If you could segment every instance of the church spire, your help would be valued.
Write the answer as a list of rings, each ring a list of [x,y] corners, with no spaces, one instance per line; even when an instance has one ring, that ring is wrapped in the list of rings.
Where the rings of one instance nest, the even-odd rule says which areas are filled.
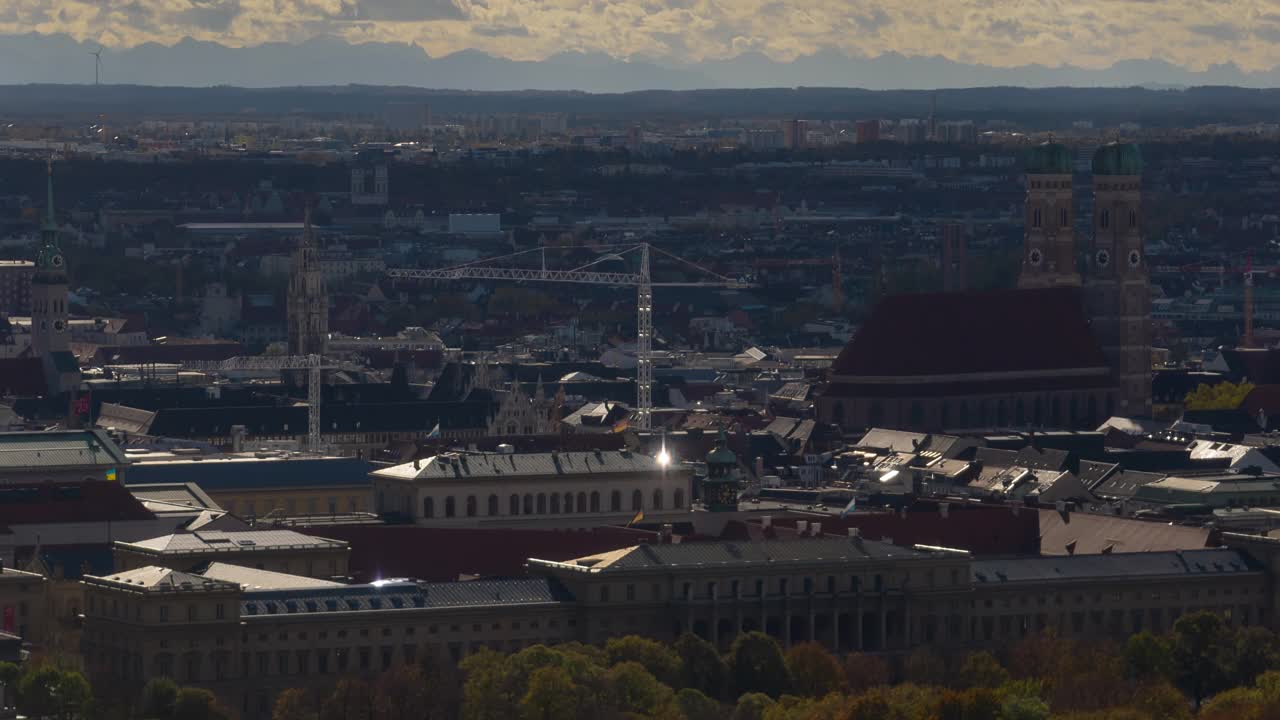
[[[47,206],[46,217],[42,225],[40,242],[36,258],[36,271],[45,275],[62,277],[65,272],[64,263],[58,244],[58,231],[54,207],[53,177],[52,158],[47,161]]]
[[[47,158],[47,207],[46,218],[44,228],[49,229],[56,227],[53,185],[53,180],[52,157]]]

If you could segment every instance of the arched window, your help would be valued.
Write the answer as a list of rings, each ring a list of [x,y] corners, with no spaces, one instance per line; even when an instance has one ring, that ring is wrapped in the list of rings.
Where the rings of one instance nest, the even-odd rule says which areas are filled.
[[[653,493],[653,500],[652,507],[656,510],[663,510],[663,494],[661,489],[655,489]]]
[[[577,512],[582,513],[587,512],[587,497],[585,492],[578,492],[576,499]]]
[[[673,504],[674,502],[674,509],[681,510],[685,508],[685,498],[683,489],[676,489],[674,493]]]
[[[566,514],[570,514],[574,512],[574,498],[572,493],[564,493],[564,511]]]
[[[534,513],[534,499],[532,494],[525,494],[523,498],[523,514],[528,515]]]
[[[620,512],[622,509],[621,491],[615,490],[611,492],[610,501],[610,511],[615,512]]]
[[[1128,222],[1129,228],[1136,228],[1138,220],[1136,210],[1130,208],[1128,218]]]
[[[1069,214],[1067,208],[1060,208],[1060,223],[1061,227],[1068,227],[1070,224]]]
[[[539,493],[536,498],[536,512],[539,514],[546,514],[547,510],[547,498],[545,493]]]
[[[423,518],[434,518],[434,500],[430,496],[423,499],[423,507],[422,514]]]
[[[642,492],[638,489],[633,491],[632,498],[632,503],[631,511],[638,511],[642,510]]]
[[[445,517],[450,518],[455,517],[456,511],[455,504],[455,500],[451,495],[445,499]]]
[[[499,516],[499,499],[496,494],[492,494],[488,497],[487,510],[488,516]]]
[[[1106,229],[1109,228],[1110,220],[1110,214],[1109,209],[1104,209],[1100,211],[1099,218],[1099,224],[1102,229]]]
[[[466,499],[465,511],[467,517],[475,517],[477,514],[477,498],[473,495],[469,495]]]
[[[1041,209],[1037,208],[1033,210],[1032,217],[1032,226],[1035,228],[1040,228],[1042,225]]]
[[[561,508],[560,495],[557,493],[552,493],[550,497],[550,514],[560,514]]]
[[[598,491],[593,491],[590,495],[590,512],[600,512],[600,496]]]
[[[509,498],[509,507],[508,514],[513,516],[520,515],[520,500],[518,495],[512,494]]]

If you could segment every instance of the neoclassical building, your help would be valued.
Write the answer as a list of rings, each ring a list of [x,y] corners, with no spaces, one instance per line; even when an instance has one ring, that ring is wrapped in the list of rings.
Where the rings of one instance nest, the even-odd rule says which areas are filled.
[[[376,509],[379,514],[399,516],[421,525],[488,527],[594,527],[605,524],[625,524],[642,511],[646,524],[684,516],[692,505],[692,471],[680,465],[667,465],[648,455],[625,451],[525,453],[447,453],[371,472]]]
[[[829,384],[817,400],[819,419],[852,429],[876,426],[923,431],[1002,427],[1095,427],[1111,415],[1150,416],[1151,410],[1150,296],[1142,233],[1140,152],[1136,145],[1115,143],[1100,147],[1092,160],[1094,205],[1085,276],[1080,273],[1072,184],[1072,156],[1065,146],[1050,143],[1034,147],[1026,163],[1025,235],[1018,289],[891,296],[882,300],[832,365]]]
[[[1122,639],[1141,630],[1164,631],[1183,613],[1201,610],[1217,612],[1233,626],[1274,625],[1276,616],[1275,569],[1280,557],[1280,540],[1248,539],[1249,550],[1225,548],[1170,552],[974,559],[967,552],[928,546],[902,547],[855,537],[817,536],[789,540],[689,542],[637,546],[563,562],[529,559],[527,578],[436,583],[391,580],[365,585],[350,585],[218,563],[199,573],[149,566],[85,580],[84,660],[94,686],[134,693],[150,678],[162,676],[213,690],[245,720],[266,720],[278,691],[295,686],[322,691],[344,675],[373,676],[397,664],[414,662],[428,654],[458,659],[483,647],[505,651],[575,640],[593,643],[632,633],[669,641],[689,630],[726,649],[738,632],[765,631],[785,645],[814,640],[837,652],[903,653],[922,645],[956,649],[1006,645],[1047,628],[1068,639]]]

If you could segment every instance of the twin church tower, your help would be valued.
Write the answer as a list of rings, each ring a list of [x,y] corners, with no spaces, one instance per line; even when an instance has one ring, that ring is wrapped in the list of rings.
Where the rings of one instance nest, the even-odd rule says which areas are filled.
[[[1026,164],[1025,240],[1018,286],[1022,288],[1081,287],[1085,314],[1118,383],[1119,414],[1131,416],[1149,416],[1151,411],[1151,358],[1150,291],[1142,231],[1141,194],[1142,157],[1135,144],[1113,143],[1099,147],[1092,159],[1093,208],[1088,253],[1083,275],[1078,263],[1072,178],[1074,161],[1068,148],[1054,142],[1033,147]]]

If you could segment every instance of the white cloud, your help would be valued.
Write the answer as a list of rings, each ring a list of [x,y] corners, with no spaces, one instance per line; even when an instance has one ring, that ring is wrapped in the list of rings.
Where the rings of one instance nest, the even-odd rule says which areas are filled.
[[[781,60],[831,49],[855,56],[895,52],[907,55],[941,55],[953,60],[1003,66],[1032,64],[1102,67],[1124,59],[1160,58],[1195,70],[1232,61],[1248,71],[1280,66],[1280,0],[899,0],[891,4],[878,0],[0,0],[0,32],[65,32],[78,39],[118,46],[151,42],[172,43],[186,36],[238,46],[332,34],[353,41],[410,41],[437,55],[472,48],[515,59],[538,59],[562,51],[604,52],[617,57],[644,57],[691,61],[730,57],[751,49]]]

